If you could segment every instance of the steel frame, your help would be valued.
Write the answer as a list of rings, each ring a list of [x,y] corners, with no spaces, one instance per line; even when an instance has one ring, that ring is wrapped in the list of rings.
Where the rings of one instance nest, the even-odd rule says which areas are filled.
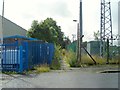
[[[101,23],[100,28],[100,56],[104,57],[103,56],[105,55],[106,45],[105,43],[108,38],[111,46],[112,44],[113,46],[113,42],[112,29],[112,24],[111,9],[111,4],[110,0],[109,1],[103,0],[101,0],[101,21],[100,25]]]

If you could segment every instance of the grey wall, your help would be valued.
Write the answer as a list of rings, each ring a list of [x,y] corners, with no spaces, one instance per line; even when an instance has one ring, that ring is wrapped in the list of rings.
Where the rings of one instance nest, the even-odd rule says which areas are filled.
[[[87,50],[90,54],[90,51],[91,45],[89,41],[87,44]]]
[[[26,36],[26,33],[27,31],[21,27],[9,20],[5,18],[3,18],[3,37],[17,35]],[[0,23],[2,23],[2,17],[0,15]],[[0,24],[0,32],[2,28]]]
[[[87,51],[92,55],[98,55],[99,57],[100,53],[100,41],[91,41],[87,43]]]

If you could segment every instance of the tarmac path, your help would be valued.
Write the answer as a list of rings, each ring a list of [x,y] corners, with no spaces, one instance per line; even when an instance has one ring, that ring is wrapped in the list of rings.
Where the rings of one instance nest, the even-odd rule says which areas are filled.
[[[77,68],[79,69],[65,70],[58,70],[45,73],[37,74],[21,75],[8,75],[2,74],[2,79],[0,79],[2,83],[0,86],[3,88],[118,88],[118,73],[97,73],[102,70],[99,68],[91,68],[93,69],[87,68],[81,69]]]

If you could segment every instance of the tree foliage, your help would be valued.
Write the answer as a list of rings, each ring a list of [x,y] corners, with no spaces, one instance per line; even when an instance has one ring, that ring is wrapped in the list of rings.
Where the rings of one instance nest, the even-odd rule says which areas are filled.
[[[40,23],[36,20],[33,21],[30,29],[28,30],[27,35],[29,37],[36,38],[40,40],[42,40],[46,42],[53,43],[57,45],[59,45],[57,44],[61,45],[64,49],[67,42],[68,44],[70,42],[69,38],[65,37],[64,33],[61,31],[61,27],[57,25],[57,22],[51,18],[49,18],[45,19],[45,20],[40,22]]]
[[[98,31],[96,32],[94,32],[94,38],[95,40],[99,40],[100,38],[100,32]]]

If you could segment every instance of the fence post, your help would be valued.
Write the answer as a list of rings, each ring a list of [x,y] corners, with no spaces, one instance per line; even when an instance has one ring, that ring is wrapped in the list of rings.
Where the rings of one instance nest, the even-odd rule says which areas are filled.
[[[55,48],[53,43],[52,46],[52,51],[51,58],[51,62],[52,64],[52,60],[54,56]]]
[[[26,62],[26,68],[28,71],[28,62],[29,64],[28,59],[28,42],[24,43],[26,44],[25,47],[26,45],[25,49],[26,47],[26,55],[25,53],[26,56],[26,60],[25,58]]]
[[[20,65],[19,72],[22,73],[23,71],[23,52],[22,51],[23,47],[21,45],[19,46],[20,50]]]

